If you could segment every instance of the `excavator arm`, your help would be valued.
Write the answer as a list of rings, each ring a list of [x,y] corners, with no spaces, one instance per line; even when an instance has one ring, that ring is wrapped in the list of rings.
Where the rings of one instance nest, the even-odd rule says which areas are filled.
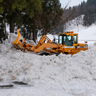
[[[50,39],[45,35],[43,35],[39,41],[36,47],[34,48],[39,48],[40,46],[46,42],[47,43],[52,43]]]
[[[24,43],[25,39],[24,40],[19,32],[21,30],[19,29],[18,28],[17,33],[18,35],[15,41],[12,42],[12,44],[18,44],[20,41],[21,39]]]
[[[47,50],[47,48],[53,49],[51,48],[57,48],[58,45],[52,43],[50,39],[45,35],[43,35],[41,39],[39,41],[37,45],[38,46],[35,46],[31,44],[26,43],[25,40],[26,39],[23,39],[20,33],[19,34],[20,29],[17,30],[18,35],[15,41],[14,41],[11,43],[15,46],[14,47],[21,49],[25,51],[25,50],[35,52],[37,53],[43,50]],[[21,41],[22,39],[22,43]]]
[[[39,52],[43,50],[47,50],[47,48],[53,49],[51,48],[57,48],[58,45],[52,43],[50,39],[45,35],[43,35],[41,39],[39,41],[37,45],[34,49],[34,52],[38,53]]]

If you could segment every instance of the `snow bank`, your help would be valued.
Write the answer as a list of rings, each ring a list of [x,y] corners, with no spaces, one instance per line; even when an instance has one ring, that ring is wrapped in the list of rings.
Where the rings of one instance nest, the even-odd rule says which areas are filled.
[[[10,39],[6,39],[3,43],[4,44],[0,44],[0,52],[2,52],[2,54],[5,54],[8,50],[12,48],[12,46],[11,42],[13,42],[17,37],[17,35],[13,33],[10,33],[9,38]]]
[[[3,51],[1,52],[0,57],[0,82],[6,82],[21,81],[28,83],[31,86],[27,88],[25,87],[19,87],[19,89],[9,89],[9,92],[8,90],[4,93],[3,91],[6,89],[2,89],[2,91],[0,91],[1,96],[46,96],[44,95],[49,96],[95,96],[96,94],[96,61],[96,46],[94,46],[94,47],[86,51],[83,51],[79,53],[74,55],[71,58],[71,55],[67,55],[61,54],[58,56],[53,55],[51,56],[41,56],[30,53],[29,52],[25,53],[19,50],[15,50],[14,48],[6,48],[6,52],[4,55]]]
[[[41,56],[34,54],[31,52],[25,52],[25,53],[19,50],[17,50],[12,46],[11,42],[15,40],[17,36],[18,35],[10,34],[10,39],[6,40],[3,44],[0,44],[0,84],[11,83],[14,81],[22,81],[29,84],[27,85],[29,86],[21,86],[13,85],[15,86],[11,89],[0,89],[0,96],[96,96],[96,50],[96,41],[89,41],[95,39],[96,40],[95,34],[96,32],[96,25],[93,25],[87,29],[82,29],[79,34],[79,41],[80,43],[85,41],[86,40],[87,40],[90,48],[86,51],[82,51],[76,54],[71,57],[71,55],[60,54],[59,56],[52,55],[50,56]],[[52,35],[51,35],[47,35],[52,41],[53,37]],[[31,41],[26,41],[33,44],[35,42]]]

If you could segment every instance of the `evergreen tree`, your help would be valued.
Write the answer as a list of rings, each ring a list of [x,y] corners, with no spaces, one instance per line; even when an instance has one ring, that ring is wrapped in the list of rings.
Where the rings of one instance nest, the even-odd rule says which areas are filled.
[[[7,20],[10,25],[10,32],[14,33],[12,32],[14,32],[14,27],[15,23],[18,23],[19,26],[20,24],[19,25],[20,21],[17,21],[23,18],[21,18],[22,14],[21,16],[22,13],[26,14],[31,18],[33,18],[35,13],[36,12],[40,13],[41,11],[41,6],[42,0],[0,0],[0,10],[1,8],[0,13],[2,13],[6,12],[7,16],[6,15]]]
[[[27,31],[27,35],[26,37],[29,38],[28,35],[32,32],[32,31],[30,33],[29,29],[29,27],[31,31],[32,29],[32,26],[30,26],[34,23],[30,23],[33,19],[34,16],[35,18],[35,14],[40,14],[42,12],[42,8],[41,6],[42,0],[0,0],[0,12],[1,16],[3,14],[5,14],[3,20],[6,24],[6,21],[10,26],[10,32],[13,33],[14,33],[14,28],[15,26],[19,28],[20,28],[24,25],[27,29],[29,32],[29,34],[28,33]],[[25,21],[29,21],[30,20],[31,20],[28,24],[28,22],[25,24]],[[26,15],[27,17],[25,20]],[[29,20],[27,20],[28,17]]]
[[[42,5],[42,9],[43,11],[41,16],[40,17],[41,25],[40,23],[42,30],[42,34],[45,34],[52,31],[52,29],[53,31],[55,27],[56,27],[60,20],[63,12],[63,8],[62,10],[61,5],[59,1],[60,0],[43,0]]]
[[[88,25],[90,25],[96,21],[96,0],[88,0],[86,4],[86,10],[84,20],[84,25],[90,26]]]
[[[44,1],[40,0],[0,0],[0,14],[5,14],[3,20],[4,18],[4,22],[8,22],[6,23],[10,24],[10,32],[14,33],[14,28],[16,25],[19,29],[21,27],[25,29],[24,34],[26,38],[30,38],[30,37],[33,32],[34,42],[37,36],[37,33],[38,29],[42,29],[42,34],[46,34],[46,33],[51,31],[57,25],[61,18],[62,13],[61,4],[60,5],[59,0],[42,0]],[[39,13],[43,12],[42,13],[42,14]],[[42,5],[42,9],[41,7]],[[27,33],[26,31],[27,29]]]
[[[61,6],[58,0],[43,0],[42,3],[42,14],[38,14],[36,11],[35,14],[33,18],[26,18],[28,19],[25,18],[26,23],[23,22],[24,25],[25,23],[24,28],[26,26],[27,31],[30,30],[30,33],[28,34],[31,34],[26,36],[28,37],[29,36],[30,37],[32,33],[33,35],[33,40],[36,41],[37,35],[38,30],[41,29],[42,29],[42,34],[45,34],[52,31],[57,25],[59,22],[61,18],[61,16],[63,12],[61,8]]]

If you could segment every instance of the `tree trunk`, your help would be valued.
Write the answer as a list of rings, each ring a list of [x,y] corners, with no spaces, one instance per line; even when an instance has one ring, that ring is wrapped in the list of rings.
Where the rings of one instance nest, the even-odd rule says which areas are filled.
[[[4,21],[5,31],[5,41],[7,38],[6,27],[6,23]]]
[[[7,37],[6,28],[6,24],[5,13],[3,14],[4,20],[4,24],[5,32],[5,36],[4,38],[6,41]]]
[[[33,39],[36,44],[37,36],[37,30],[35,28],[33,31]]]
[[[10,21],[10,33],[14,33],[14,23],[12,19]]]
[[[0,43],[3,43],[2,39],[0,37]]]

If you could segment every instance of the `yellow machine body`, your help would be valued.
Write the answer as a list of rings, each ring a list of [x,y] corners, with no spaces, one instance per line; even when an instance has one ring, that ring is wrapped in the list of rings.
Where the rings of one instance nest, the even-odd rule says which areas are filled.
[[[71,54],[72,55],[77,53],[81,51],[84,51],[88,49],[88,44],[84,43],[78,43],[78,34],[77,34],[72,31],[68,32],[64,33],[66,32],[60,33],[59,34],[59,39],[58,40],[62,50],[63,47],[63,49],[65,54]]]
[[[23,39],[19,32],[20,30],[18,29],[17,31],[18,35],[16,40],[11,43],[13,44],[15,48],[20,49],[26,51],[24,50],[35,52],[37,53],[42,51],[43,49],[45,52],[49,52],[49,54],[58,53],[58,54],[61,53],[66,54],[70,54],[72,55],[77,53],[81,51],[84,51],[88,49],[88,44],[84,43],[86,44],[82,43],[78,43],[78,34],[77,34],[73,32],[67,32],[59,33],[58,38],[58,44],[55,44],[45,35],[42,36],[37,45],[38,46],[35,46],[31,44],[26,43],[25,40],[26,39]]]

